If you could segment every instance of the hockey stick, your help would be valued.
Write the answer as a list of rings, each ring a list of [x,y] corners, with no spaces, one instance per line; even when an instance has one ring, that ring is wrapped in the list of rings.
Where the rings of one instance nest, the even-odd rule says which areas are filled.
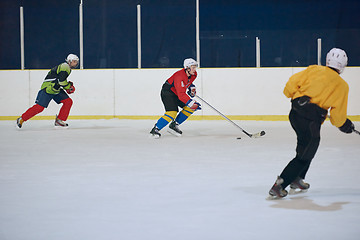
[[[199,96],[197,95],[195,96],[198,98],[207,105],[215,111],[225,119],[241,130],[244,133],[251,138],[257,138],[262,136],[265,135],[265,131],[262,131],[258,133],[252,134],[249,133],[242,128],[238,125],[223,114],[216,109],[211,105]]]
[[[353,129],[353,131],[359,135],[360,135],[360,132],[357,130]]]

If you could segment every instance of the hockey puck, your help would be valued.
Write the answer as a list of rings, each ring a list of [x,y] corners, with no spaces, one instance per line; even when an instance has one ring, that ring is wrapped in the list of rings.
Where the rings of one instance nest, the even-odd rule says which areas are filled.
[[[237,139],[241,139],[241,137],[237,137]]]

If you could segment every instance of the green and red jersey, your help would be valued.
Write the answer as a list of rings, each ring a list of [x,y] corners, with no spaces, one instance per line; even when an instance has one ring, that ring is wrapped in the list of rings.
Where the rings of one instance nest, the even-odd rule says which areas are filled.
[[[52,68],[48,73],[41,87],[41,89],[46,89],[47,94],[58,94],[60,91],[61,87],[66,90],[70,88],[71,84],[67,81],[67,77],[71,74],[71,69],[69,65],[65,62],[63,63],[58,65]]]

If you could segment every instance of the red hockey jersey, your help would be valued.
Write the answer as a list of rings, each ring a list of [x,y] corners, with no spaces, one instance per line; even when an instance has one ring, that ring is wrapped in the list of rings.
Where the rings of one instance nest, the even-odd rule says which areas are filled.
[[[193,83],[197,76],[197,72],[195,72],[195,74],[188,77],[185,71],[185,69],[181,69],[173,74],[167,81],[168,84],[171,85],[171,91],[172,91],[178,96],[179,100],[186,104],[190,99],[190,98],[186,93],[188,87]]]

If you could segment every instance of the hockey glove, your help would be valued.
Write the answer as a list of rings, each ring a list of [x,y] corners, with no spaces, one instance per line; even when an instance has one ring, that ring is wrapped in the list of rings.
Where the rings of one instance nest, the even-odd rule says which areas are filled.
[[[339,130],[345,133],[349,133],[348,134],[353,132],[354,128],[355,128],[353,123],[350,121],[352,120],[346,119],[345,123],[340,127],[339,126]]]
[[[194,100],[190,99],[186,104],[189,108],[196,111],[197,110],[201,110],[201,104],[197,102]]]
[[[71,85],[69,89],[66,89],[66,92],[69,94],[71,94],[75,92],[75,88],[73,84],[73,82],[69,81],[70,86]]]
[[[191,84],[188,88],[187,94],[192,98],[195,97],[196,93],[196,86],[193,84]]]

